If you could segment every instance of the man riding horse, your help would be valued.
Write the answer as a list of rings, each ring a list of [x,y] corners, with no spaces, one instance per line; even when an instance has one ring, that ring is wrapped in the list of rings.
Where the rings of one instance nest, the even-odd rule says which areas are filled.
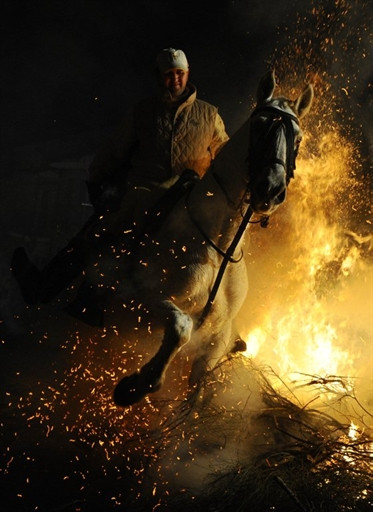
[[[152,203],[178,181],[184,170],[192,170],[188,175],[197,178],[203,176],[217,153],[228,139],[223,122],[215,106],[198,99],[196,87],[189,81],[189,65],[184,51],[170,48],[161,51],[157,57],[157,76],[160,87],[159,95],[140,101],[135,107],[131,119],[126,118],[114,135],[93,160],[89,170],[88,191],[95,213],[75,237],[40,271],[29,259],[24,249],[19,247],[14,253],[11,266],[24,298],[28,304],[48,302],[64,289],[86,268],[87,264],[109,245],[116,242],[123,233],[139,231],[139,220],[143,214],[144,208]]]
[[[187,160],[187,168],[192,165],[206,173],[173,205],[170,215],[164,215],[164,209],[149,207],[151,223],[145,221],[136,235],[132,232],[139,225],[125,223],[128,207],[127,199],[132,193],[137,199],[142,195],[156,197],[162,185],[154,186],[151,179],[140,183],[129,180],[131,192],[126,194],[118,215],[108,213],[89,223],[71,243],[41,272],[31,268],[28,275],[35,278],[35,286],[30,286],[22,276],[31,264],[22,248],[13,257],[13,269],[25,295],[34,293],[33,300],[49,300],[86,266],[85,274],[98,290],[114,291],[113,305],[105,308],[107,314],[126,308],[134,310],[147,332],[160,331],[162,338],[157,351],[134,373],[124,375],[114,388],[113,399],[117,405],[128,406],[161,389],[168,368],[178,351],[193,340],[194,354],[188,380],[190,386],[199,386],[207,370],[228,354],[236,351],[237,334],[235,320],[247,294],[248,282],[243,247],[243,235],[253,212],[261,218],[270,216],[285,200],[287,187],[294,176],[295,165],[302,134],[300,120],[309,112],[313,98],[313,88],[310,83],[295,100],[274,95],[276,83],[273,69],[264,75],[258,86],[256,107],[248,119],[230,139],[216,134],[223,129],[215,108],[192,100],[187,91],[187,76],[177,72],[180,66],[187,66],[182,53],[168,50],[158,60],[159,69],[164,71],[162,81],[178,105],[173,106],[176,123],[170,132],[172,147],[181,148],[178,138],[180,126],[196,130],[197,150],[201,162],[206,162],[206,154],[218,152],[217,139],[221,144],[220,150],[207,170]],[[164,148],[150,144],[148,118],[141,118],[136,132],[144,135],[144,147],[160,155]],[[209,146],[199,146],[200,136],[207,133],[205,125],[200,132],[196,115],[210,123]],[[148,109],[149,118],[158,119],[154,101]],[[144,149],[137,156],[139,164],[147,154]],[[93,252],[101,260],[94,263],[90,259]],[[108,259],[98,252],[109,248]],[[185,103],[182,99],[181,89],[189,96]],[[49,276],[52,287],[48,287],[45,276]],[[173,67],[163,66],[169,58]],[[157,222],[159,212],[163,218],[161,223]],[[110,222],[119,218],[120,222]]]

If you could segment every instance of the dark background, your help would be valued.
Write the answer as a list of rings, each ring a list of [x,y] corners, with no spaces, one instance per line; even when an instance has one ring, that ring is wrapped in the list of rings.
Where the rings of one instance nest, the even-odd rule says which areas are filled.
[[[45,441],[43,427],[30,425],[27,417],[34,417],[48,381],[58,387],[66,365],[60,348],[65,342],[66,318],[60,318],[53,307],[43,314],[25,307],[9,270],[11,255],[16,246],[23,245],[35,262],[42,265],[77,231],[91,212],[84,183],[90,161],[101,144],[134,102],[155,90],[154,61],[159,50],[171,46],[185,50],[191,67],[191,81],[197,86],[198,97],[217,105],[231,135],[247,117],[253,105],[258,81],[268,68],[274,66],[280,86],[295,94],[311,79],[315,85],[315,105],[304,126],[317,143],[321,133],[339,129],[356,147],[353,171],[361,182],[364,189],[369,191],[372,165],[372,99],[373,61],[372,43],[373,5],[370,0],[313,0],[272,1],[268,0],[194,1],[35,0],[31,1],[3,0],[0,7],[0,215],[0,267],[2,286],[0,295],[1,379],[2,435],[5,439],[1,470],[10,465],[0,495],[0,512],[38,510],[75,510],[73,503],[82,482],[61,485],[62,478],[70,469],[76,453],[64,455],[65,446],[57,435]],[[93,497],[84,510],[97,512],[105,509],[94,506],[96,486],[106,486],[101,495],[111,497],[111,485],[98,470],[98,477],[90,481]],[[356,222],[358,234],[366,235],[369,224]],[[87,456],[87,476],[92,469],[89,451]],[[7,495],[12,501],[11,509],[3,502]],[[66,409],[75,404],[69,393]],[[94,334],[90,332],[81,338],[87,340]],[[25,479],[31,474],[31,486]]]
[[[30,155],[20,157],[20,148],[33,145],[38,147],[39,158],[46,160],[54,157],[66,159],[95,151],[102,138],[125,114],[128,107],[137,99],[151,92],[155,83],[153,72],[155,56],[160,49],[170,46],[184,48],[191,65],[191,78],[198,87],[199,96],[218,105],[230,133],[236,129],[247,112],[259,77],[281,57],[280,71],[306,75],[305,71],[327,72],[338,85],[350,86],[354,82],[354,95],[348,99],[362,103],[371,91],[372,65],[368,55],[363,63],[360,55],[371,48],[371,36],[364,29],[372,10],[366,2],[326,2],[294,0],[285,3],[251,0],[212,2],[128,1],[96,0],[20,2],[16,1],[2,1],[1,18],[1,160],[1,174],[7,173],[6,164],[14,157],[26,165]],[[284,51],[293,56],[284,66]]]
[[[69,138],[80,133],[103,129],[118,121],[128,103],[150,91],[153,86],[153,70],[156,53],[162,48],[171,46],[183,48],[190,61],[193,79],[197,82],[201,96],[223,104],[225,117],[236,114],[240,100],[247,97],[252,80],[266,69],[266,61],[272,54],[276,44],[278,23],[290,23],[289,15],[297,2],[266,9],[262,2],[199,2],[139,1],[135,2],[121,1],[79,0],[75,2],[44,1],[24,2],[2,2],[2,47],[1,51],[2,85],[2,147],[18,146],[53,139]]]

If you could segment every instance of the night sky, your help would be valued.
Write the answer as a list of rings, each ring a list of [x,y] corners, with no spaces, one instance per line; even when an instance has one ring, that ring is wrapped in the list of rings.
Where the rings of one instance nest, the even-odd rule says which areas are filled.
[[[197,85],[200,97],[218,105],[229,129],[235,129],[241,103],[253,94],[259,76],[265,72],[278,40],[278,26],[295,23],[292,13],[306,8],[307,2],[289,2],[270,7],[271,3],[234,1],[212,2],[129,1],[78,0],[73,2],[39,1],[30,2],[8,1],[2,2],[1,30],[2,41],[1,48],[1,142],[3,150],[51,139],[73,139],[79,134],[100,131],[116,124],[135,100],[153,91],[155,84],[153,72],[155,56],[160,49],[171,46],[185,49],[191,66],[191,79]]]
[[[316,25],[316,19],[312,11],[318,2],[293,0],[285,3],[250,1],[195,2],[140,1],[42,1],[24,2],[7,0],[2,2],[1,29],[1,146],[3,154],[11,148],[53,139],[73,140],[80,135],[81,151],[88,149],[95,151],[102,132],[118,123],[135,100],[150,93],[155,85],[153,72],[155,56],[160,49],[171,46],[182,48],[187,54],[191,67],[191,79],[198,87],[199,96],[218,106],[230,132],[238,127],[243,101],[246,108],[255,91],[258,79],[287,45],[297,31],[303,31],[303,36],[315,39],[312,43],[314,55],[320,50],[320,43],[324,37],[333,37],[335,19],[330,14],[343,12],[343,4],[336,7],[335,2],[321,2],[325,11],[325,23]],[[354,15],[347,21],[359,23],[366,15],[354,8]],[[309,55],[299,59],[298,65],[306,69],[310,62]],[[350,46],[348,50],[352,58],[354,48]]]
[[[325,37],[332,39],[336,28],[341,36],[343,2],[294,0],[285,3],[237,0],[217,2],[208,1],[196,2],[145,1],[79,0],[73,2],[38,0],[31,2],[4,0],[1,11],[1,83],[0,87],[1,129],[1,157],[16,147],[53,140],[70,141],[58,157],[67,158],[86,151],[95,152],[103,134],[120,121],[132,103],[151,92],[155,86],[153,70],[155,57],[160,49],[171,46],[182,48],[187,54],[191,67],[191,80],[197,85],[199,97],[218,105],[230,133],[237,128],[252,101],[258,79],[286,48],[290,48],[292,40],[297,33],[299,50],[296,63],[298,75],[303,74],[313,65],[324,71],[341,71],[320,48]],[[359,9],[360,2],[344,2],[352,7],[348,13],[346,35],[361,40],[360,34],[350,24],[362,25],[372,8]],[[360,64],[362,84],[357,94],[368,94],[367,83],[372,73]],[[347,51],[351,60],[347,62],[352,73],[356,54],[356,44],[349,44]],[[324,22],[318,23],[315,8],[322,5],[323,14]],[[313,53],[310,58],[307,39],[311,40]],[[2,164],[1,173],[6,172]]]

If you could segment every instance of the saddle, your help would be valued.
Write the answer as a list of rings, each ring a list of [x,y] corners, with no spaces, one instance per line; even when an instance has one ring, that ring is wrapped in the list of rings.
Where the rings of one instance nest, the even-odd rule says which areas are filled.
[[[142,231],[139,235],[140,240],[145,234],[148,235],[156,232],[162,225],[165,220],[179,201],[184,197],[187,192],[189,192],[200,179],[199,175],[192,169],[185,169],[178,180],[170,188],[166,190],[156,202],[145,217]]]

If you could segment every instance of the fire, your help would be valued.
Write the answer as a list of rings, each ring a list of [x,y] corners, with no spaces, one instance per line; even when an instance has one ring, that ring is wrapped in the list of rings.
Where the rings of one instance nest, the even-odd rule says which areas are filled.
[[[255,357],[258,353],[262,345],[265,341],[267,334],[264,330],[258,327],[252,331],[247,334],[244,338],[246,343],[246,350],[242,353],[247,357]]]
[[[261,357],[269,344],[273,353],[271,360],[266,356],[266,360],[282,378],[293,373],[301,374],[316,375],[323,377],[342,375],[349,375],[354,372],[354,357],[341,345],[337,328],[326,322],[319,309],[321,305],[315,304],[312,310],[308,310],[306,317],[302,308],[298,309],[295,305],[289,313],[274,322],[267,318],[268,324],[263,327],[258,327],[244,336],[247,346],[244,356],[253,357]]]
[[[358,426],[353,423],[355,422],[351,422],[349,429],[348,435],[349,437],[352,441],[356,440],[358,437]]]
[[[355,146],[334,129],[319,136],[317,148],[309,135],[303,142],[295,180],[290,186],[287,203],[274,214],[266,231],[252,228],[248,240],[249,296],[241,313],[242,321],[241,333],[248,346],[244,355],[269,364],[282,382],[293,383],[307,376],[314,382],[318,382],[334,392],[360,390],[366,401],[370,401],[371,365],[371,318],[372,304],[369,289],[372,270],[367,258],[372,242],[371,236],[355,232],[351,227],[351,217],[358,217],[357,211],[364,211],[364,193],[356,177],[358,169]],[[369,220],[360,214],[355,224],[364,233]],[[319,122],[314,120],[315,126],[310,128],[309,133],[320,128]]]

